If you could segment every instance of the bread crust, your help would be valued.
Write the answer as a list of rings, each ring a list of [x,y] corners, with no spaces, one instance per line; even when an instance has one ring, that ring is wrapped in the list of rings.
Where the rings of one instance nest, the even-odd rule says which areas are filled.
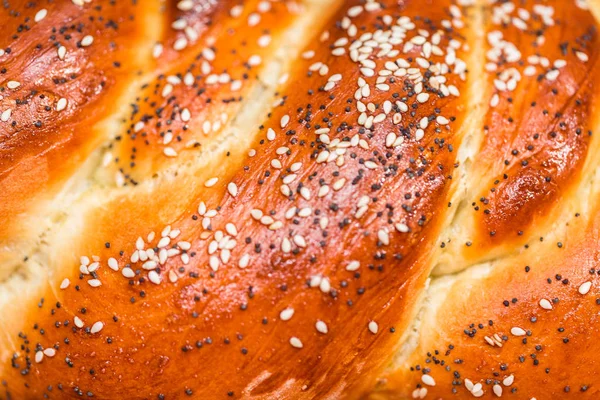
[[[17,31],[23,17],[40,21],[14,42],[14,53],[1,56],[10,59],[0,111],[18,95],[45,88],[25,109],[37,111],[44,101],[56,105],[37,131],[28,112],[12,112],[16,125],[0,121],[0,213],[8,222],[0,231],[1,328],[0,347],[0,398],[229,398],[436,398],[498,395],[496,385],[516,398],[551,399],[573,389],[592,399],[595,393],[593,339],[596,328],[595,270],[598,217],[593,128],[598,125],[596,91],[598,76],[596,21],[582,1],[550,1],[545,6],[465,0],[234,1],[53,3],[43,17],[24,3],[9,28]],[[77,32],[81,40],[93,31],[93,41],[59,61],[54,48],[35,59],[43,68],[24,67],[41,37],[65,21],[83,21]],[[45,82],[66,69],[81,70],[80,78],[62,86]],[[71,95],[66,108],[56,113],[57,99]],[[121,21],[117,34],[110,30],[112,20]],[[16,75],[23,85],[7,88]],[[593,368],[573,370],[577,362]]]

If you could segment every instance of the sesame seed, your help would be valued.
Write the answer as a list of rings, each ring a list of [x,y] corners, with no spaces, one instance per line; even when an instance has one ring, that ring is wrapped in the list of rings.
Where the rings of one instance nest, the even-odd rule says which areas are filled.
[[[81,41],[81,46],[86,47],[90,46],[93,43],[94,39],[91,35],[85,35]]]
[[[303,344],[299,338],[295,337],[291,337],[289,341],[292,346],[296,348],[303,348]]]
[[[150,270],[148,274],[148,278],[150,281],[151,282],[157,285],[159,285],[161,282],[161,278],[159,274],[154,270]]]
[[[64,59],[66,55],[66,51],[67,51],[66,47],[62,46],[59,46],[57,50],[57,54],[60,60],[64,60]]]
[[[101,286],[102,284],[100,280],[96,279],[92,279],[88,281],[88,284],[92,287],[96,288]]]
[[[505,378],[504,378],[502,382],[504,386],[508,386],[507,387],[512,385],[514,381],[514,375],[511,374],[511,375]]]
[[[94,334],[98,333],[103,329],[104,325],[104,323],[100,321],[96,321],[92,326],[90,330],[91,333]]]
[[[230,182],[227,187],[227,189],[229,193],[232,197],[236,197],[238,193],[238,189],[236,184],[232,182]]]
[[[493,386],[493,390],[494,394],[498,397],[501,397],[502,395],[503,390],[501,386],[498,384],[494,384]]]
[[[589,59],[588,55],[585,53],[580,51],[576,51],[575,53],[578,59],[583,62],[587,62]]]
[[[67,99],[63,98],[60,98],[57,103],[56,106],[56,111],[60,112],[61,111],[65,109],[67,105]]]
[[[289,115],[285,115],[281,118],[280,123],[281,128],[285,128],[289,122],[290,120],[290,119]]]
[[[44,355],[48,357],[54,357],[56,354],[56,350],[52,348],[47,348],[43,350]]]
[[[84,324],[82,320],[79,317],[75,316],[74,319],[74,323],[77,328],[83,328]]]
[[[358,261],[352,261],[346,266],[346,270],[349,271],[354,271],[358,270],[360,266],[360,262]]]
[[[9,120],[11,116],[12,112],[12,110],[10,109],[5,109],[0,115],[0,120],[3,122],[5,122]]]
[[[425,374],[423,374],[421,378],[422,382],[427,385],[430,386],[435,386],[436,384],[435,380],[434,379],[431,375]]]
[[[182,11],[188,11],[192,9],[193,7],[193,0],[182,0],[177,3],[177,8]]]
[[[544,309],[548,310],[552,310],[552,305],[550,301],[546,299],[542,299],[539,301],[539,305]]]
[[[169,147],[165,147],[163,150],[163,154],[168,157],[175,157],[178,155],[176,151],[173,148]]]
[[[370,321],[368,325],[368,327],[369,331],[373,334],[377,334],[379,329],[378,324],[374,321]]]
[[[108,264],[109,268],[110,268],[115,271],[119,271],[117,270],[119,269],[117,260],[114,258],[112,257],[108,259]]]
[[[219,178],[218,177],[214,177],[209,179],[205,182],[205,187],[209,187],[208,188],[212,187],[218,182]]]
[[[34,20],[36,23],[42,21],[47,15],[47,9],[40,9],[35,15]]]
[[[317,331],[323,334],[327,334],[328,332],[328,328],[327,324],[323,321],[319,320],[318,319],[315,325]]]
[[[517,336],[522,336],[526,335],[526,331],[523,329],[519,327],[512,327],[510,332],[511,332],[512,335]]]
[[[581,284],[578,289],[578,292],[583,295],[587,294],[590,291],[592,283],[589,281],[588,281]]]
[[[283,321],[287,321],[291,319],[294,314],[295,310],[292,308],[286,308],[280,312],[280,319]]]

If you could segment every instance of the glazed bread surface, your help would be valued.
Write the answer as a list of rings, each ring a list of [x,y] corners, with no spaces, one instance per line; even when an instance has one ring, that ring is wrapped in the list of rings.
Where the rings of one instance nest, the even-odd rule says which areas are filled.
[[[110,1],[99,0],[7,1],[0,12],[5,31],[0,40],[0,217],[0,399],[346,398],[403,399],[489,398],[546,399],[600,397],[599,297],[600,186],[598,182],[600,53],[596,20],[600,7],[596,0],[178,0]]]

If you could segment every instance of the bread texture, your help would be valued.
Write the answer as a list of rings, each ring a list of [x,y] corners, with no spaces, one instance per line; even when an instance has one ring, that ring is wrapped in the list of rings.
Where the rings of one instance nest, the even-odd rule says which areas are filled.
[[[546,399],[599,397],[600,269],[600,191],[598,151],[600,69],[597,0],[127,0],[9,0],[0,11],[5,33],[0,38],[0,371],[0,399],[79,398],[120,399],[234,398],[279,399],[458,399],[479,398]]]

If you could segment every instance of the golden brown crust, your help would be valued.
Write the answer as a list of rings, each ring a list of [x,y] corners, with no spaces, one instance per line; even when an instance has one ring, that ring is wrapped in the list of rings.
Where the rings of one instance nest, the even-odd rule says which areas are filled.
[[[420,339],[414,353],[405,360],[406,364],[382,379],[382,397],[399,398],[412,397],[415,390],[426,389],[426,398],[446,398],[455,394],[469,398],[479,391],[468,384],[467,379],[474,385],[481,384],[482,398],[496,398],[496,392],[519,399],[555,399],[571,395],[587,399],[597,398],[599,392],[596,373],[599,363],[597,355],[598,309],[600,301],[598,295],[597,249],[599,221],[596,207],[589,220],[582,216],[573,216],[567,231],[550,237],[532,246],[522,254],[467,271],[449,279],[442,278],[431,286],[431,307],[421,316]],[[421,377],[426,374],[434,378],[435,386],[427,385]]]
[[[117,173],[116,185],[135,185],[160,173],[167,168],[183,164],[186,160],[201,157],[203,152],[210,151],[215,142],[222,141],[226,128],[240,111],[251,91],[260,85],[259,77],[265,66],[275,56],[273,49],[279,40],[284,27],[290,25],[296,13],[290,3],[276,2],[246,1],[243,6],[234,1],[212,4],[208,15],[178,15],[172,24],[178,24],[178,30],[185,31],[199,24],[197,41],[194,46],[188,46],[181,51],[174,51],[173,46],[181,46],[181,40],[187,41],[185,35],[180,34],[156,49],[161,67],[149,82],[144,82],[136,94],[136,99],[130,106],[126,121],[108,146],[111,166]]]
[[[575,389],[591,399],[596,393],[594,332],[598,213],[593,154],[597,145],[591,131],[598,123],[595,91],[598,73],[596,24],[583,2],[513,3],[463,0],[309,1],[183,1],[121,4],[111,12],[132,24],[123,36],[100,35],[75,63],[86,78],[103,77],[108,87],[82,100],[82,107],[43,121],[44,139],[32,140],[33,127],[7,135],[6,144],[21,142],[22,150],[6,150],[5,213],[12,222],[0,236],[6,255],[20,240],[38,240],[37,249],[9,256],[27,257],[17,271],[29,277],[23,291],[15,274],[4,282],[0,300],[0,378],[5,382],[0,398],[249,398],[431,398],[493,396],[496,384],[515,398],[554,398]],[[63,17],[87,18],[110,7],[99,0],[81,7],[66,3],[49,10],[37,27],[48,30]],[[146,52],[120,75],[109,68],[115,57],[95,47],[112,43],[128,59],[142,43]],[[72,193],[65,181],[77,181],[76,199],[53,209],[31,205],[59,190]],[[23,213],[53,219],[45,236],[32,235],[21,217]],[[79,179],[74,172],[94,150],[109,162]],[[294,43],[309,43],[301,53],[278,53],[291,34],[305,35]],[[273,94],[265,75],[282,72],[289,76]],[[158,21],[150,36],[144,36],[138,19]],[[34,79],[25,74],[17,93],[38,86]],[[434,272],[465,272],[431,279]],[[63,166],[48,161],[72,155]],[[31,194],[25,193],[26,184],[40,186]],[[492,259],[489,263],[466,269],[470,264]],[[575,363],[592,367],[573,371]],[[27,112],[13,116],[25,122]],[[11,205],[26,200],[19,210]]]
[[[34,8],[27,2],[13,2],[0,10],[0,16],[6,34],[0,39],[2,47],[0,85],[2,91],[0,101],[0,187],[0,215],[4,221],[0,230],[5,239],[0,257],[0,264],[8,263],[9,268],[23,256],[22,251],[32,249],[35,238],[45,229],[45,224],[35,221],[48,217],[39,208],[51,202],[65,183],[77,170],[100,143],[107,138],[106,126],[99,123],[119,111],[115,105],[147,59],[150,52],[153,37],[146,22],[151,25],[158,10],[150,5],[143,7],[134,2],[105,2],[94,5],[78,6],[69,1],[58,1]],[[30,242],[26,249],[21,248],[22,242]]]
[[[188,391],[197,396],[255,395],[293,397],[302,394],[311,397],[359,393],[367,389],[390,355],[409,320],[412,308],[428,274],[427,254],[444,218],[456,154],[452,148],[460,144],[459,126],[464,114],[459,95],[466,85],[460,35],[453,26],[443,27],[449,1],[422,19],[418,2],[407,2],[400,10],[378,8],[375,2],[358,16],[348,3],[326,24],[327,35],[317,36],[308,49],[316,52],[308,59],[298,61],[282,100],[259,130],[249,156],[247,148],[231,147],[231,155],[215,155],[223,161],[150,187],[144,185],[85,215],[85,226],[93,227],[84,238],[67,243],[59,232],[47,251],[50,268],[66,272],[64,253],[99,256],[101,267],[91,275],[67,274],[71,285],[63,291],[55,289],[65,276],[58,276],[44,296],[46,305],[61,304],[52,314],[44,307],[28,316],[25,326],[36,323],[45,333],[29,330],[28,343],[59,347],[55,356],[36,363],[19,356],[18,367],[7,372],[13,393],[40,395],[60,383],[70,396],[74,389],[102,398],[114,396],[133,398],[182,396]],[[331,53],[335,47],[349,51],[349,44],[340,44],[353,21],[359,36],[400,25],[414,45],[390,57],[395,67],[385,66],[385,59],[362,67],[391,73],[377,88],[376,77],[364,69],[361,73],[352,59]],[[190,243],[189,264],[176,255],[159,268],[161,285],[149,282],[159,276],[142,268],[143,260],[131,266],[141,274],[129,282],[106,266],[109,257],[116,257],[121,271],[130,261],[137,237],[157,232],[150,245],[156,247],[165,224],[182,231],[179,239]],[[456,62],[430,76],[416,60],[426,39],[418,32],[428,32],[441,54],[426,54],[429,61],[442,63],[447,52],[457,53]],[[233,249],[212,249],[224,234],[232,244],[231,223],[237,232]],[[201,201],[216,215],[206,220],[196,212]],[[97,320],[104,324],[101,333],[85,333]],[[354,93],[363,85],[362,93],[363,106],[358,105]],[[73,328],[74,315],[83,320],[83,329]],[[158,382],[170,384],[140,387],[138,382]],[[347,27],[335,27],[349,12]],[[282,310],[294,308],[294,318],[288,319]],[[17,382],[29,383],[25,392]],[[389,132],[398,132],[392,141]],[[463,17],[455,16],[457,26]]]
[[[539,237],[553,220],[551,214],[582,180],[581,172],[588,157],[595,120],[592,108],[600,71],[598,67],[598,41],[597,26],[591,13],[569,1],[541,4],[531,2],[502,4],[490,2],[483,8],[487,83],[483,86],[486,114],[481,126],[481,144],[471,158],[470,177],[464,209],[455,224],[463,226],[464,231],[448,248],[465,258],[467,264],[509,251]]]

